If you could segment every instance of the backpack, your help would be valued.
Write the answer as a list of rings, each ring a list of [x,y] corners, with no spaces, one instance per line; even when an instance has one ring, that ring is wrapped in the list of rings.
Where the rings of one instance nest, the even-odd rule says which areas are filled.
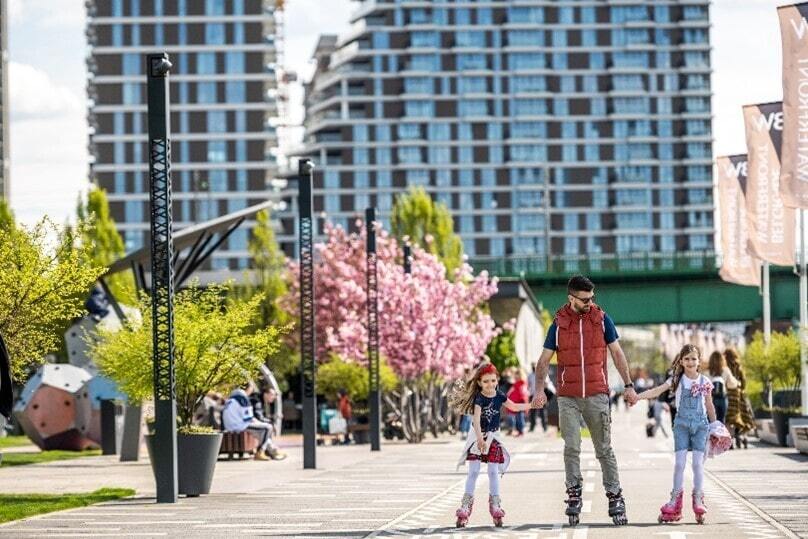
[[[713,400],[726,398],[726,391],[724,382],[722,377],[718,376],[713,378],[712,381],[713,387],[712,392],[712,396]]]

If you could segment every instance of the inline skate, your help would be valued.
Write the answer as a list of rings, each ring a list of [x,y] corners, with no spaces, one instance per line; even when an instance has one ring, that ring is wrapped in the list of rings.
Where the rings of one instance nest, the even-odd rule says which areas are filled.
[[[496,495],[489,495],[489,511],[492,518],[493,522],[496,527],[503,527],[503,518],[505,515],[505,511],[501,507],[501,500],[500,496]]]
[[[576,526],[579,522],[579,518],[582,508],[582,487],[579,485],[567,488],[567,497],[566,502],[567,506],[565,513],[569,518],[569,522],[570,526]]]
[[[609,501],[608,513],[615,525],[625,525],[629,523],[626,515],[626,510],[625,501],[622,495],[622,488],[615,493],[605,492]]]
[[[660,508],[660,514],[658,518],[658,523],[665,523],[676,522],[680,520],[682,516],[683,498],[683,491],[672,491],[670,500]],[[694,498],[694,504],[695,502],[695,496]]]
[[[456,527],[461,528],[466,526],[472,512],[474,499],[472,495],[464,494],[461,501],[461,506],[457,509],[456,514],[457,519],[456,522]]]
[[[702,525],[705,521],[707,510],[706,506],[704,504],[704,496],[703,492],[698,492],[694,491],[692,494],[692,507],[695,517],[697,523]]]

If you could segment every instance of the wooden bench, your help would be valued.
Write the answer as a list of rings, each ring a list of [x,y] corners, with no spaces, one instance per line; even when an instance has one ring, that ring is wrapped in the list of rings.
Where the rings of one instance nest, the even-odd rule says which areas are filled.
[[[234,454],[237,454],[239,459],[242,459],[245,453],[252,456],[258,448],[258,439],[245,430],[241,432],[223,432],[223,440],[218,454],[228,454],[228,459],[232,460]]]
[[[793,418],[789,419],[789,427],[790,441],[792,446],[802,453],[808,454],[808,419],[801,417],[799,418]]]

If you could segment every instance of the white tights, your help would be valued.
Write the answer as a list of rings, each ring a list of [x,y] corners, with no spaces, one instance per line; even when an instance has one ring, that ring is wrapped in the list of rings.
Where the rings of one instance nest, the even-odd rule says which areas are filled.
[[[468,467],[468,474],[464,493],[473,496],[477,479],[481,469],[481,462],[478,460],[467,461]],[[500,496],[499,483],[499,467],[498,463],[491,463],[490,461],[487,465],[487,473],[489,480],[489,491],[492,496]]]
[[[684,476],[688,450],[675,451],[675,463],[673,479],[673,489],[675,493],[683,490]],[[698,451],[692,451],[693,490],[696,492],[703,492],[704,452]]]

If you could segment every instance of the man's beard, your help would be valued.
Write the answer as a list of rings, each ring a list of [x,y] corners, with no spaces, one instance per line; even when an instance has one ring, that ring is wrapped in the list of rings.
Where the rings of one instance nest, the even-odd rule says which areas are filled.
[[[590,305],[586,305],[580,308],[576,306],[573,306],[573,310],[580,314],[584,314],[589,312],[591,308],[591,306]]]

